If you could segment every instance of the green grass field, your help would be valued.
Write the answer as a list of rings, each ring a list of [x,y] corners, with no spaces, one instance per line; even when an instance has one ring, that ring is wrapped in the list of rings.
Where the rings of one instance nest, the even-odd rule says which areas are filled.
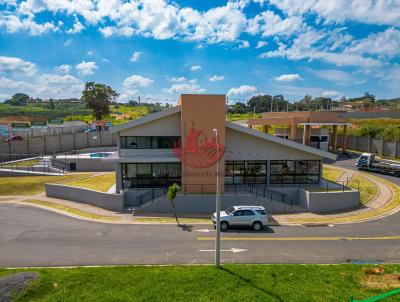
[[[212,266],[151,266],[92,268],[29,269],[40,273],[40,279],[33,284],[26,293],[15,300],[17,301],[157,301],[268,301],[329,302],[348,301],[351,294],[357,299],[370,297],[390,290],[390,288],[380,289],[373,289],[368,287],[364,281],[367,277],[364,266],[354,265],[225,265],[219,269]],[[399,274],[400,265],[384,265],[385,273]],[[0,275],[8,274],[16,271],[0,269]],[[399,301],[399,297],[391,297],[384,301]]]
[[[110,172],[102,175],[88,178],[71,181],[69,181],[62,184],[64,185],[76,187],[88,189],[103,192],[107,192],[115,183],[115,174],[114,172]]]
[[[323,167],[323,178],[328,181],[332,182],[336,182],[343,173],[341,170],[336,169],[329,167],[325,165]]]
[[[43,192],[45,188],[45,183],[51,183],[85,177],[92,175],[92,173],[79,173],[75,174],[71,172],[70,174],[61,176],[29,176],[7,177],[0,177],[0,195],[28,195],[37,194]]]
[[[366,204],[372,200],[375,196],[377,194],[378,190],[377,186],[375,184],[364,177],[356,175],[352,179],[349,184],[349,187],[355,189],[359,189],[360,193],[360,201],[362,204]]]

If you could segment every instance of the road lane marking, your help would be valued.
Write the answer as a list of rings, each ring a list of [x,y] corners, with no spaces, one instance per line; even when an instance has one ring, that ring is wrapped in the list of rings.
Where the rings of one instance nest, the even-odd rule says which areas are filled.
[[[242,249],[234,248],[230,248],[232,249],[223,250],[223,249],[219,251],[224,252],[228,252],[237,253],[249,251],[246,249]],[[199,252],[215,252],[215,249],[208,249],[206,250],[199,250]]]
[[[400,235],[398,236],[393,236],[371,237],[343,237],[339,236],[335,237],[221,237],[221,241],[341,241],[345,240],[349,241],[356,240],[360,241],[377,240],[400,240]],[[215,241],[215,237],[197,237],[197,240],[206,241]]]
[[[212,232],[215,232],[215,230],[207,229],[199,229],[201,230],[196,230],[194,231],[206,233]]]

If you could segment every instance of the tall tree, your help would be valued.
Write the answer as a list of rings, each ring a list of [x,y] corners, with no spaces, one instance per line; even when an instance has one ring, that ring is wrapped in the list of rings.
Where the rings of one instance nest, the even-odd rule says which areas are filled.
[[[22,93],[17,93],[13,95],[11,99],[5,101],[4,103],[14,106],[25,106],[28,102],[30,100],[30,96],[26,94]]]
[[[82,99],[85,103],[87,108],[93,109],[93,114],[97,120],[101,120],[103,116],[108,115],[110,112],[109,107],[111,102],[115,100],[119,96],[120,95],[109,86],[100,83],[90,82],[85,83],[85,88],[82,94]]]

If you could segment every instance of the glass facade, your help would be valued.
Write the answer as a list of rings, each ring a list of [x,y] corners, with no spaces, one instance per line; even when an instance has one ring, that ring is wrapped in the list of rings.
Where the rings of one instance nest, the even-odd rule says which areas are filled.
[[[270,163],[270,184],[300,184],[315,183],[319,183],[320,179],[320,160],[271,160]]]
[[[181,163],[127,163],[121,165],[123,188],[144,187],[164,187],[172,185],[174,183],[181,184]],[[321,161],[317,160],[271,160],[269,171],[269,184],[306,184],[311,183],[315,184],[320,182],[320,169]],[[225,169],[224,184],[229,185],[254,184],[268,184],[268,161],[225,161]]]
[[[169,186],[174,183],[181,184],[181,163],[127,163],[122,165],[122,182],[124,188],[143,187],[160,187]]]
[[[267,183],[267,161],[225,161],[225,184],[263,184]]]
[[[180,147],[181,143],[181,139],[180,136],[121,136],[121,149],[171,149],[176,147]]]

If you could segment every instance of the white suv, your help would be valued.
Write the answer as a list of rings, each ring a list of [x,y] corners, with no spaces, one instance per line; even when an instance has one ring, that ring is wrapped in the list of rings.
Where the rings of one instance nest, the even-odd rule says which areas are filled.
[[[233,206],[224,211],[220,211],[220,227],[221,231],[225,231],[231,227],[238,226],[247,226],[251,227],[254,231],[260,231],[267,224],[268,220],[267,214],[265,208],[261,206]],[[216,221],[216,211],[212,216],[212,221],[215,227]]]

